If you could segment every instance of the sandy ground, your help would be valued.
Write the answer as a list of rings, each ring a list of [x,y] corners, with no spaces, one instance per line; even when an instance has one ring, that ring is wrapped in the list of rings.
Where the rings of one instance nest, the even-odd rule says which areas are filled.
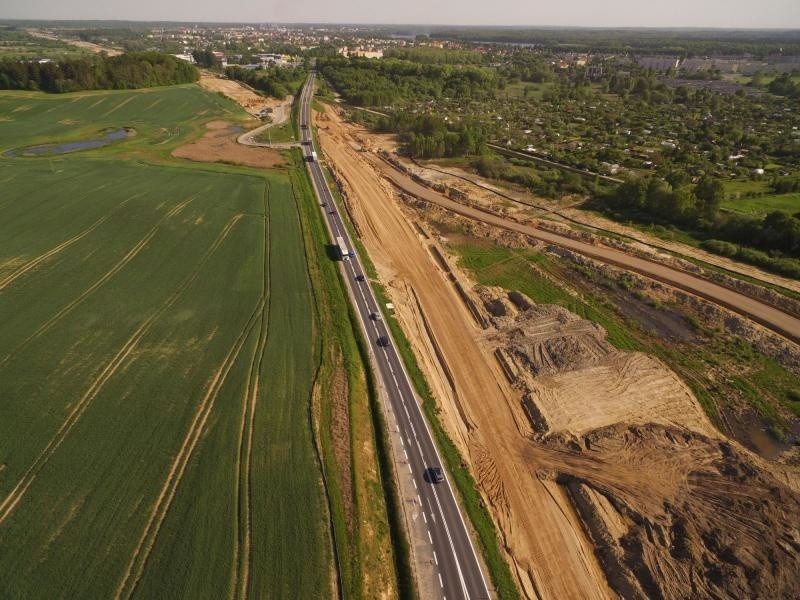
[[[741,292],[675,267],[635,255],[629,251],[598,243],[595,239],[584,240],[578,233],[553,227],[549,221],[539,222],[538,226],[525,223],[507,213],[506,209],[488,210],[444,195],[421,184],[371,153],[363,153],[375,170],[407,193],[460,215],[497,227],[513,231],[599,261],[641,274],[676,288],[690,293],[744,315],[792,340],[800,341],[800,319],[746,292]]]
[[[525,458],[530,430],[515,394],[495,364],[488,360],[478,340],[479,330],[452,287],[446,284],[441,272],[407,220],[390,190],[359,157],[360,153],[344,141],[345,130],[337,120],[318,120],[321,148],[333,162],[348,191],[352,215],[383,282],[387,283],[405,330],[409,334],[441,402],[445,423],[469,462],[499,526],[515,575],[528,597],[559,598],[608,598],[612,595],[590,545],[567,498],[554,482],[539,480]],[[447,370],[453,376],[449,383],[442,383],[441,370]],[[423,334],[428,328],[436,334],[434,338]],[[443,361],[437,358],[433,345],[437,346]]]
[[[252,115],[257,116],[263,108],[273,108],[272,118],[274,123],[281,123],[288,118],[291,108],[291,95],[282,100],[261,96],[250,88],[236,81],[222,78],[215,74],[202,69],[199,85],[208,91],[221,93],[236,102]]]
[[[522,222],[530,221],[534,218],[546,214],[551,218],[567,220],[621,234],[639,242],[650,250],[666,250],[735,272],[800,293],[800,282],[764,271],[754,266],[742,263],[681,243],[661,239],[642,231],[574,207],[573,205],[583,203],[581,199],[567,199],[556,201],[537,197],[524,190],[508,187],[501,187],[485,180],[477,175],[458,168],[420,163],[416,164],[403,159],[405,165],[427,181],[443,184],[464,192],[472,199],[496,208],[499,204],[510,214]],[[388,134],[374,134],[361,127],[353,127],[353,138],[361,145],[374,152],[384,150],[390,153],[397,153],[396,136]],[[534,208],[511,204],[507,198],[512,199]]]
[[[567,433],[577,436],[618,423],[639,424],[655,423],[701,433],[711,438],[719,436],[691,391],[677,375],[659,360],[646,354],[619,351],[608,342],[603,328],[558,306],[536,304],[519,292],[508,294],[500,288],[481,288],[479,302],[489,309],[491,326],[486,339],[495,350],[503,353],[505,363],[511,365],[515,386],[535,408],[534,421],[538,434]],[[511,295],[517,303],[508,300]]]
[[[276,150],[239,145],[236,141],[237,132],[229,123],[222,121],[212,121],[206,125],[208,130],[204,136],[196,141],[176,148],[171,155],[175,157],[204,162],[222,162],[259,168],[272,168],[286,164],[283,158]]]

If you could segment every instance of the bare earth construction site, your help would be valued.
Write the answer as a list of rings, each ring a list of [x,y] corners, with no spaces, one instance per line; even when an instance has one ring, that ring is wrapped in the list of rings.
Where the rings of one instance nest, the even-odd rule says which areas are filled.
[[[350,215],[396,307],[397,314],[440,405],[440,418],[474,473],[500,531],[503,545],[521,590],[530,598],[695,597],[785,597],[798,589],[800,537],[796,466],[771,464],[717,430],[688,384],[660,359],[638,351],[621,350],[608,342],[604,328],[559,306],[537,303],[519,290],[474,285],[454,249],[463,238],[487,239],[513,249],[531,245],[523,236],[475,222],[399,191],[380,175],[391,168],[373,151],[391,144],[343,121],[339,110],[329,107],[317,117],[321,147],[340,187]],[[797,346],[786,341],[785,366],[796,369]],[[683,335],[676,316],[675,335]]]

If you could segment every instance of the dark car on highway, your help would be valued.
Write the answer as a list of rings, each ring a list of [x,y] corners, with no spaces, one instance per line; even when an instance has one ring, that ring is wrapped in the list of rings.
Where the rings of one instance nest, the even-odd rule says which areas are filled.
[[[431,483],[440,483],[444,481],[444,473],[441,467],[437,466],[433,466],[428,468],[428,478]]]
[[[359,274],[355,276],[356,281],[362,282],[365,281],[365,278],[363,274]]]
[[[387,337],[383,336],[382,336],[378,338],[377,337],[377,342],[378,346],[385,347],[389,345],[389,341]]]

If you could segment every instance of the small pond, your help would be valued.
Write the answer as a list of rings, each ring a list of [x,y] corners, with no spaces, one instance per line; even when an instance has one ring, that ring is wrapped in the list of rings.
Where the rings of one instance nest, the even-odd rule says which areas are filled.
[[[83,140],[53,144],[47,144],[9,150],[4,155],[11,157],[22,156],[26,157],[33,156],[46,156],[59,155],[73,152],[83,150],[99,148],[127,138],[135,134],[134,129],[124,128],[120,128],[106,133],[103,137],[89,140]]]

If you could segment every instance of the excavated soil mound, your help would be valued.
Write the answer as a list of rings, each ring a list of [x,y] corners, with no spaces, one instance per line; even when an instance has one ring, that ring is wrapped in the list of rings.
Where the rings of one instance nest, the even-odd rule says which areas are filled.
[[[549,439],[545,445],[532,448],[530,456],[543,479],[554,479],[566,488],[586,530],[595,544],[596,552],[613,588],[625,598],[797,598],[800,590],[800,495],[777,481],[750,457],[731,443],[674,428],[651,424],[637,427],[621,425],[599,429],[577,439],[566,436]]]
[[[517,385],[526,393],[526,406],[534,428],[538,434],[568,432],[578,435],[594,429],[622,422],[632,424],[657,423],[685,428],[714,437],[718,436],[690,389],[678,376],[659,360],[646,354],[619,351],[606,340],[606,332],[600,325],[581,318],[564,308],[553,305],[538,305],[517,290],[506,295],[500,288],[484,288],[476,290],[490,313],[496,330],[487,336],[515,366],[511,369],[519,375]]]

